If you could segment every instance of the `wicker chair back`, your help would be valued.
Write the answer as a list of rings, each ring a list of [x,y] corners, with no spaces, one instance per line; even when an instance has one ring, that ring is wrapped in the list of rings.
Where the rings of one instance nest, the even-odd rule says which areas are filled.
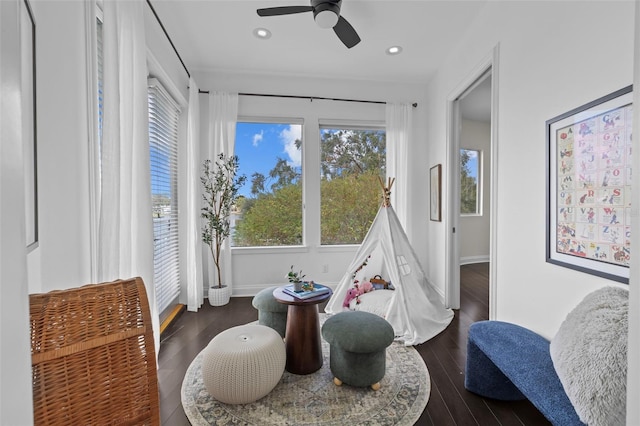
[[[36,425],[107,425],[159,425],[160,421],[156,358],[149,306],[144,284],[141,277],[30,295],[30,315],[34,420]]]

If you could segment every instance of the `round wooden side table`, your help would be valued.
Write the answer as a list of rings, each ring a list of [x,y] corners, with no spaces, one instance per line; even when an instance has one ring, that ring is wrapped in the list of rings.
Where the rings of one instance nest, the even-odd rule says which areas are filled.
[[[272,293],[278,302],[288,305],[287,319],[285,336],[286,356],[286,362],[285,369],[290,373],[302,375],[313,373],[322,367],[323,361],[318,311],[317,305],[325,301],[331,297],[332,291],[312,298],[304,299],[299,299],[283,291],[283,287],[278,287]]]

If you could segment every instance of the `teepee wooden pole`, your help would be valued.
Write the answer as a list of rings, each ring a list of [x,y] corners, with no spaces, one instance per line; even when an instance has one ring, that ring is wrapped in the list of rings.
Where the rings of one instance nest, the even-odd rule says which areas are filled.
[[[395,178],[388,178],[388,184],[385,186],[383,179],[379,176],[378,175],[380,185],[381,185],[383,193],[383,199],[382,206],[385,207],[390,207],[391,205],[390,197],[391,193],[391,188],[394,182],[395,182]]]

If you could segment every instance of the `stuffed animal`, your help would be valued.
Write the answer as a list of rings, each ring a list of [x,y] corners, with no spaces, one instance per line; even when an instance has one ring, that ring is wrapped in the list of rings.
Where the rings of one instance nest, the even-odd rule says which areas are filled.
[[[368,281],[364,281],[359,287],[360,294],[368,293],[369,292],[374,290],[373,284],[372,283]]]
[[[350,302],[354,299],[356,299],[358,295],[358,291],[356,288],[352,288],[347,291],[343,304],[343,307],[347,308],[350,306]]]
[[[371,282],[365,281],[361,283],[356,280],[353,288],[348,289],[343,303],[343,307],[349,307],[352,300],[356,299],[358,304],[360,303],[359,296],[369,292],[375,290]]]

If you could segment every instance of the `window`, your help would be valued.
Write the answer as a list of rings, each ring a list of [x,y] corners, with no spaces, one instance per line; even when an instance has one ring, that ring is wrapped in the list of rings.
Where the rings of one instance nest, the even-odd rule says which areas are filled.
[[[479,184],[481,151],[470,149],[460,149],[460,197],[460,213],[463,215],[480,215],[480,186]]]
[[[351,128],[323,126],[320,129],[321,160],[321,245],[361,244],[381,204],[381,188],[379,182],[379,177],[384,179],[386,174],[386,135],[383,129]]]
[[[152,208],[154,231],[154,277],[158,307],[158,312],[162,313],[166,309],[176,300],[180,292],[179,269],[178,234],[177,156],[178,138],[178,124],[180,112],[178,105],[159,83],[156,79],[150,79],[148,94],[149,118],[149,133],[151,176]]]
[[[231,219],[232,235],[231,245],[237,247],[280,246],[301,245],[303,241],[302,178],[302,123],[254,122],[238,122],[236,128],[235,154],[239,157],[239,174],[248,177],[245,185],[240,189],[236,207]]]
[[[386,136],[383,127],[369,126],[364,127],[352,126],[321,125],[318,129],[318,138],[311,138],[312,150],[306,158],[316,158],[319,163],[318,168],[321,175],[305,176],[302,165],[303,155],[302,124],[294,122],[274,122],[242,121],[236,125],[235,153],[239,158],[239,174],[247,176],[247,183],[241,188],[232,219],[232,247],[294,246],[303,244],[304,225],[303,202],[320,207],[320,219],[319,228],[305,229],[311,233],[313,240],[325,245],[361,244],[380,206],[381,196],[379,177],[385,178],[386,172]],[[320,199],[316,193],[303,195],[303,179],[307,182],[306,187],[320,187]],[[318,223],[314,221],[307,226],[317,227]]]

